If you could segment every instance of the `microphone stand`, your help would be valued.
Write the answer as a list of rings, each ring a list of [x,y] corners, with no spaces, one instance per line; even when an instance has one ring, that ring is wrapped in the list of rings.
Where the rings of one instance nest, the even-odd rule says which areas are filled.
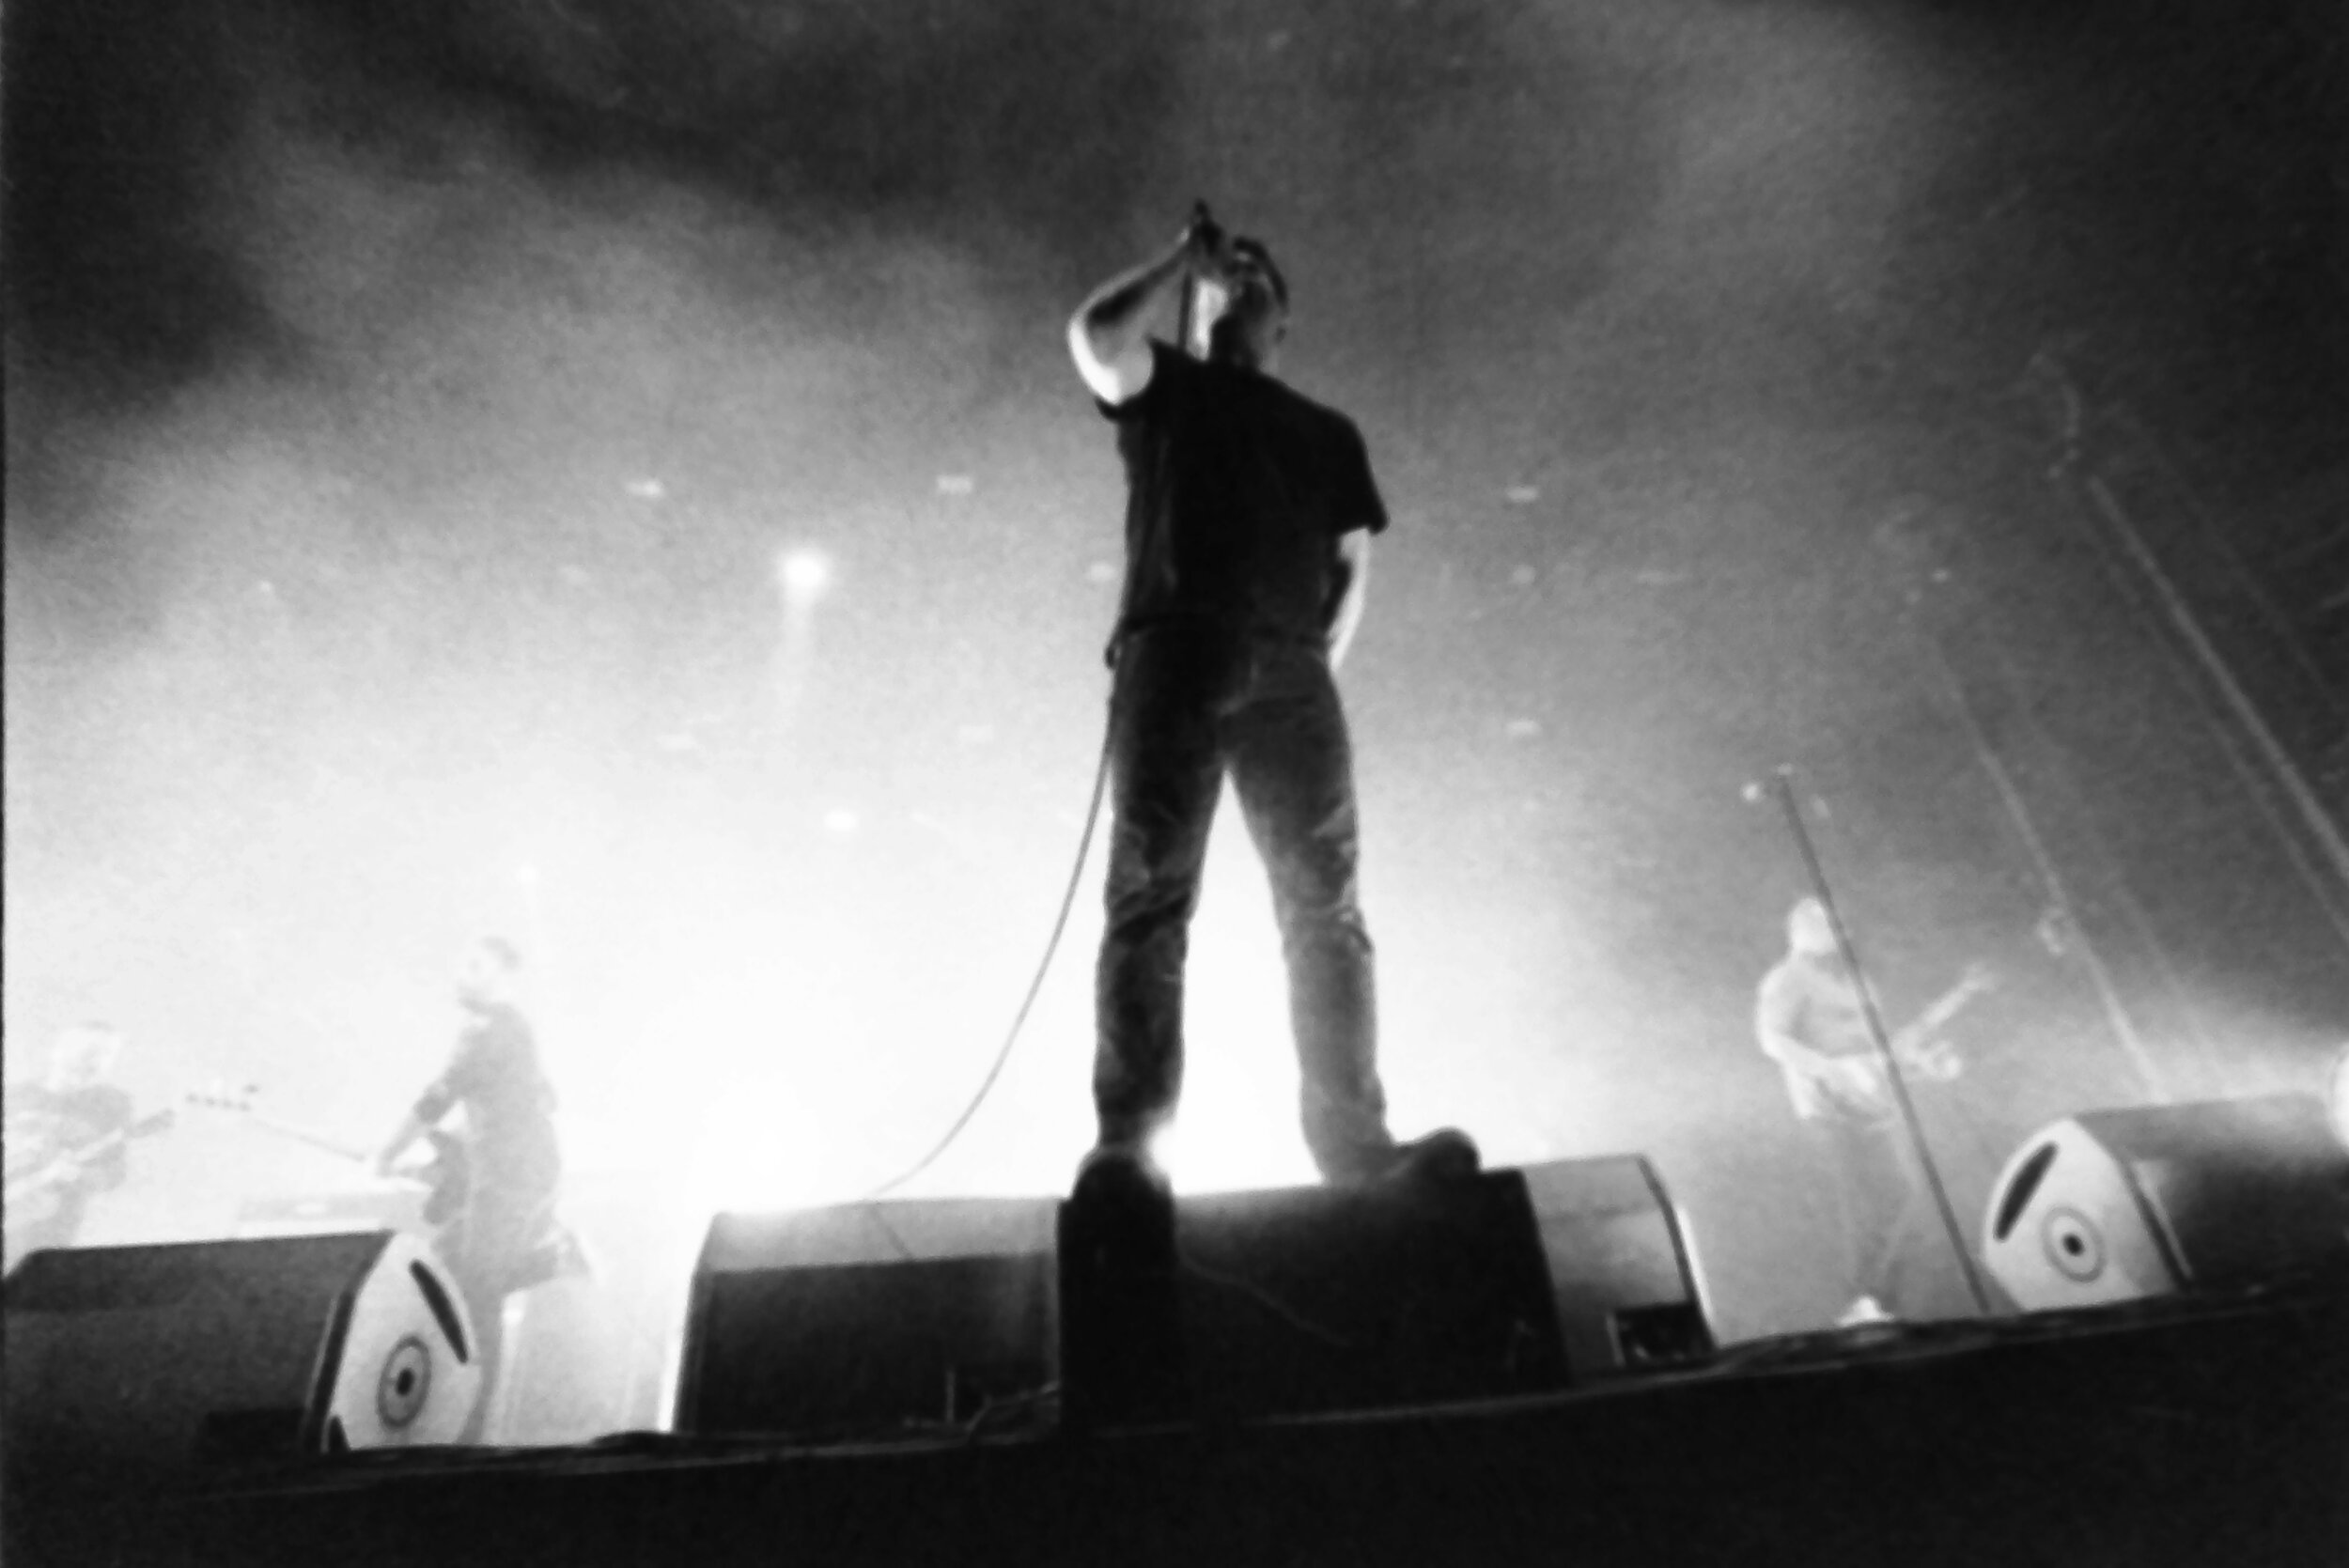
[[[1940,1219],[1980,1316],[1992,1316],[1993,1308],[1931,1152],[1874,995],[1819,858],[1799,813],[1794,790],[1792,767],[1781,765],[1772,777],[1791,831],[1835,938],[1838,951],[1851,976],[1872,1040],[1884,1067],[1906,1133],[1919,1160]]]

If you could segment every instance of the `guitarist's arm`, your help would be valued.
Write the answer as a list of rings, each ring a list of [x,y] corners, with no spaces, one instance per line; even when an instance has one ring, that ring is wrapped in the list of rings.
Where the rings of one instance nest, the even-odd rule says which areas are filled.
[[[428,1122],[419,1107],[406,1113],[398,1126],[375,1156],[373,1165],[375,1172],[381,1175],[390,1175],[403,1155],[418,1141],[426,1137],[437,1122],[437,1118]]]
[[[477,1053],[468,1048],[468,1043],[461,1043],[448,1068],[424,1090],[378,1155],[375,1163],[378,1173],[389,1173],[398,1157],[445,1118],[460,1100],[460,1087],[475,1070]]]
[[[60,1156],[47,1170],[48,1180],[58,1188],[75,1189],[86,1194],[104,1192],[122,1186],[128,1178],[128,1163],[125,1150],[119,1139],[110,1141],[105,1148],[88,1156],[70,1154]]]
[[[105,1133],[87,1155],[68,1151],[63,1162],[68,1171],[67,1181],[92,1194],[121,1187],[129,1176],[128,1140],[136,1118],[129,1093],[110,1088],[106,1091]]]

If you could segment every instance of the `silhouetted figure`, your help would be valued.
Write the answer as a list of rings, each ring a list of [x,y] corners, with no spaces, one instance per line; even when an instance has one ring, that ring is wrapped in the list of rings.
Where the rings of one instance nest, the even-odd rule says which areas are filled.
[[[1303,1136],[1326,1181],[1367,1180],[1404,1164],[1474,1172],[1475,1147],[1455,1131],[1401,1147],[1391,1138],[1377,1064],[1373,949],[1357,896],[1358,830],[1348,732],[1331,670],[1358,618],[1369,536],[1388,522],[1361,436],[1351,420],[1296,393],[1271,374],[1287,321],[1287,287],[1262,244],[1225,237],[1202,212],[1173,246],[1094,290],[1069,322],[1068,343],[1078,369],[1115,428],[1129,488],[1125,588],[1111,651],[1115,672],[1110,725],[1114,812],[1097,986],[1098,1142],[1079,1180],[1108,1165],[1162,1190],[1147,1145],[1175,1111],[1183,1067],[1182,993],[1189,924],[1197,903],[1210,824],[1227,772],[1268,874],[1290,981],[1291,1020],[1301,1065]],[[1204,362],[1146,335],[1149,321],[1195,272],[1221,295]]]
[[[504,1304],[508,1295],[553,1276],[563,1238],[553,1218],[561,1164],[552,1118],[555,1095],[541,1068],[534,1032],[512,995],[521,962],[513,947],[493,936],[477,942],[460,965],[456,989],[464,1018],[455,1050],[445,1069],[425,1090],[377,1157],[377,1169],[388,1174],[402,1154],[421,1138],[432,1137],[439,1150],[427,1218],[439,1223],[434,1244],[462,1291],[478,1344],[485,1392],[464,1441],[479,1439],[502,1361]],[[435,1130],[459,1108],[463,1113],[461,1138]]]

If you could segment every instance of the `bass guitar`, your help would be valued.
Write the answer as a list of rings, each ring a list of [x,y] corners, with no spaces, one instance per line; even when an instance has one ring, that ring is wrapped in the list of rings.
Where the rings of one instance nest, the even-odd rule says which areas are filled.
[[[396,1179],[420,1185],[428,1190],[421,1215],[424,1223],[437,1229],[461,1212],[470,1180],[463,1139],[434,1127],[424,1134],[429,1152],[424,1159],[400,1164],[391,1173]],[[250,1126],[361,1165],[371,1165],[374,1157],[369,1150],[260,1110],[257,1104],[257,1091],[248,1088],[241,1092],[214,1091],[189,1094],[191,1104],[239,1115]]]
[[[428,1190],[417,1219],[434,1234],[460,1216],[467,1200],[471,1178],[467,1146],[461,1137],[432,1127],[424,1134],[430,1152],[424,1160],[399,1165],[391,1173],[395,1178],[425,1187]],[[508,1289],[520,1290],[558,1279],[592,1274],[594,1268],[579,1237],[554,1217],[550,1206],[540,1236],[522,1254]],[[191,1102],[241,1116],[251,1126],[362,1165],[373,1165],[370,1151],[261,1111],[255,1103],[257,1091],[249,1088],[241,1093],[217,1092],[189,1095]]]
[[[62,1150],[43,1152],[30,1170],[8,1177],[5,1188],[5,1225],[11,1233],[23,1226],[40,1223],[55,1215],[88,1166],[131,1142],[170,1129],[176,1117],[168,1107],[120,1128]]]
[[[1968,965],[1955,983],[1892,1034],[1889,1042],[1894,1059],[1930,1083],[1950,1083],[1964,1073],[1964,1058],[1939,1032],[1976,998],[1997,987],[1998,976],[1990,967],[1978,962]],[[1836,1057],[1831,1063],[1844,1079],[1831,1096],[1849,1114],[1871,1118],[1891,1114],[1890,1094],[1881,1059],[1872,1055]]]

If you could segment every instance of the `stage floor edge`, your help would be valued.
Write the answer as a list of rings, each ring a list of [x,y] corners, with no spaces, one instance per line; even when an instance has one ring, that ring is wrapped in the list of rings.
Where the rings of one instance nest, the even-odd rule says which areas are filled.
[[[1346,1565],[1698,1563],[1894,1564],[2338,1564],[2349,1560],[2349,1275],[2224,1300],[2155,1302],[2058,1316],[1824,1334],[1732,1345],[1706,1367],[1540,1397],[1324,1417],[1066,1435],[1048,1427],[942,1431],[819,1447],[641,1436],[568,1449],[359,1455],[297,1467],[210,1471],[190,1484],[14,1482],[5,1509],[9,1563],[190,1564],[890,1564]]]

